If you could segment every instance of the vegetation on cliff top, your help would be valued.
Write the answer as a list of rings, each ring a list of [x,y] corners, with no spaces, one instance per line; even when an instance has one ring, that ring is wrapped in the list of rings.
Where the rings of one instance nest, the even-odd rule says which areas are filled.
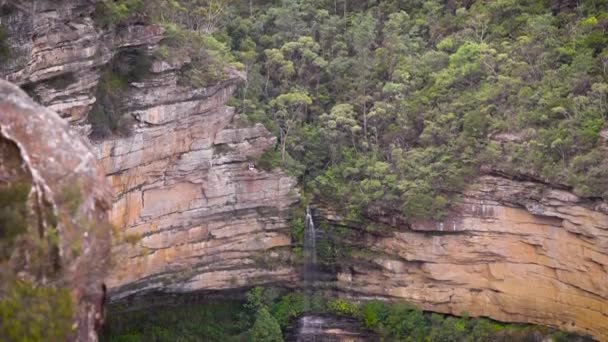
[[[253,7],[235,4],[224,30],[219,33],[248,71],[249,79],[235,103],[251,120],[263,122],[280,136],[279,148],[284,165],[300,176],[301,182],[320,199],[337,204],[354,217],[399,213],[409,218],[441,218],[449,207],[454,195],[483,168],[513,176],[530,178],[570,187],[581,196],[606,198],[608,194],[608,167],[600,136],[608,114],[608,2],[603,0],[565,1],[527,1],[511,0],[489,1],[359,1],[291,0],[287,1],[255,1]]]
[[[160,52],[192,57],[192,64],[183,70],[182,81],[198,87],[220,80],[224,68],[214,63],[235,57],[246,70],[249,78],[233,103],[253,121],[263,122],[279,136],[278,150],[282,165],[300,177],[301,183],[319,199],[341,204],[341,209],[355,217],[400,213],[408,218],[441,218],[446,214],[455,195],[483,169],[518,177],[531,178],[568,187],[583,197],[608,197],[608,166],[600,135],[608,115],[608,0],[561,1],[537,0],[464,1],[342,0],[227,1],[123,0],[99,2],[104,26],[118,26],[130,20],[155,20],[167,28],[167,40]],[[277,155],[266,154],[262,161],[268,168],[276,165]]]

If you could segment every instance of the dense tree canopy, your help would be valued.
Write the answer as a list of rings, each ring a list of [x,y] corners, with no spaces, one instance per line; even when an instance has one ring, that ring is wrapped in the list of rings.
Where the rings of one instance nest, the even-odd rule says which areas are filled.
[[[600,134],[607,116],[608,1],[569,2],[520,0],[481,1],[358,1],[286,0],[258,3],[253,13],[246,9],[236,10],[221,37],[236,54],[255,57],[242,60],[249,72],[249,80],[238,97],[238,107],[253,120],[261,120],[278,133],[283,161],[319,199],[344,204],[344,208],[355,215],[372,215],[388,211],[402,214],[410,218],[443,216],[456,193],[481,170],[543,181],[571,188],[581,196],[608,197],[608,165]]]
[[[319,200],[341,204],[341,209],[357,217],[393,213],[410,219],[445,216],[453,198],[468,181],[483,171],[551,183],[586,197],[608,197],[608,163],[605,138],[600,137],[608,114],[608,0],[432,0],[350,0],[253,0],[246,2],[210,0],[156,0],[144,3],[138,0],[125,0],[108,4],[114,15],[110,25],[124,19],[126,11],[141,7],[166,26],[170,37],[163,50],[188,51],[197,63],[183,76],[186,83],[198,86],[218,80],[230,53],[248,73],[248,79],[233,103],[251,121],[261,121],[278,135],[277,158],[265,154],[263,163],[277,162],[298,176],[305,189]],[[183,45],[201,48],[184,49]]]

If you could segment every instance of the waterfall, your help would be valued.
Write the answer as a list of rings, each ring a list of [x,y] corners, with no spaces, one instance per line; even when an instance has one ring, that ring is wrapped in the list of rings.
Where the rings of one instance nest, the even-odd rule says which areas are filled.
[[[316,231],[313,217],[311,211],[310,206],[306,206],[306,211],[304,232],[304,255],[305,261],[303,273],[303,278],[307,290],[311,291],[314,284],[316,270],[317,257],[316,248]]]
[[[295,336],[289,340],[300,342],[343,341],[362,342],[379,340],[373,339],[360,329],[360,324],[355,318],[339,317],[329,315],[325,315],[314,312],[313,304],[313,300],[316,296],[318,291],[322,291],[323,287],[318,285],[323,284],[322,271],[318,270],[316,245],[317,243],[317,234],[312,209],[307,205],[306,210],[304,226],[303,256],[302,273],[302,287],[306,295],[305,306],[306,315],[300,317],[294,331]],[[318,238],[325,239],[324,232],[320,229]]]

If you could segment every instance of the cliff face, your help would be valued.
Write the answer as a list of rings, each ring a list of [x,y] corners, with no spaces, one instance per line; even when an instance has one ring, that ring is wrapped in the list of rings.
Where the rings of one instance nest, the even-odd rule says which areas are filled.
[[[145,79],[130,83],[121,91],[123,116],[130,120],[128,135],[111,135],[91,143],[113,188],[112,221],[118,229],[113,250],[113,268],[107,280],[112,300],[151,291],[178,292],[228,289],[266,283],[281,283],[297,287],[299,278],[291,264],[287,209],[296,201],[295,180],[278,171],[248,170],[248,162],[275,144],[276,140],[262,125],[242,122],[225,103],[244,76],[231,70],[224,81],[204,89],[179,85],[178,74],[186,61],[154,61]],[[395,228],[390,234],[356,233],[351,243],[356,246],[350,268],[342,268],[334,285],[340,289],[361,295],[407,299],[430,311],[491,317],[498,320],[539,323],[608,338],[608,208],[604,202],[578,198],[571,193],[538,183],[511,180],[485,175],[463,194],[461,203],[445,221],[399,224],[396,218],[377,218]],[[133,22],[113,32],[98,28],[93,21],[95,1],[78,0],[50,1],[23,2],[2,12],[2,22],[6,24],[11,58],[0,63],[0,74],[36,95],[41,103],[57,111],[84,135],[91,131],[85,122],[97,99],[96,93],[103,71],[118,53],[134,48],[147,53],[155,51],[164,34],[159,27]],[[329,215],[336,223],[340,217]]]
[[[97,341],[95,329],[103,321],[103,303],[106,295],[103,283],[109,264],[111,239],[107,213],[110,205],[110,190],[92,152],[82,138],[69,132],[69,126],[54,113],[32,102],[26,94],[10,83],[0,80],[0,250],[0,289],[4,296],[0,304],[5,314],[8,307],[12,325],[8,330],[5,324],[0,324],[0,335],[11,340],[35,339],[36,331],[53,340]],[[28,327],[23,332],[19,327]]]
[[[291,244],[287,227],[287,210],[297,199],[294,179],[279,171],[249,170],[248,163],[276,144],[276,139],[262,125],[243,123],[225,103],[245,76],[229,69],[225,81],[207,88],[196,88],[180,85],[178,74],[188,61],[188,56],[168,61],[156,60],[147,67],[146,77],[120,90],[121,117],[127,119],[128,134],[108,136],[92,141],[95,152],[102,165],[113,188],[114,202],[111,213],[111,221],[119,230],[113,252],[113,270],[107,282],[112,300],[151,290],[170,292],[233,288],[273,282],[295,282],[296,273],[287,261],[291,258],[286,248]],[[36,1],[3,8],[2,19],[8,31],[11,58],[0,63],[0,69],[6,78],[21,85],[36,97],[41,103],[58,112],[85,136],[91,128],[86,119],[93,109],[100,80],[120,53],[135,50],[149,56],[155,52],[163,35],[159,26],[133,22],[112,31],[99,28],[94,21],[95,1],[74,1]]]
[[[283,266],[270,268],[271,264],[282,264],[290,256],[280,247],[288,247],[290,243],[287,226],[287,209],[297,198],[294,188],[295,180],[280,172],[268,172],[258,169],[249,170],[248,161],[274,145],[277,140],[261,125],[243,124],[225,104],[240,79],[236,76],[208,89],[189,90],[175,86],[175,77],[155,78],[141,85],[133,97],[133,112],[140,124],[130,137],[103,141],[95,147],[115,190],[115,200],[111,219],[135,244],[124,243],[115,247],[116,266],[108,281],[114,298],[149,290],[180,292],[233,288],[271,282],[294,282],[296,275],[291,267]]]
[[[539,323],[592,335],[601,340],[608,338],[608,207],[605,202],[581,199],[569,192],[533,182],[516,181],[494,176],[483,176],[464,193],[460,203],[451,215],[442,222],[418,222],[387,236],[360,234],[353,243],[372,252],[356,253],[354,265],[338,275],[338,287],[356,293],[402,298],[417,304],[427,310],[459,315],[465,312],[472,316],[485,316],[504,321]]]
[[[153,45],[162,38],[160,27],[137,23],[116,31],[106,31],[99,29],[93,19],[95,11],[95,0],[31,1],[10,1],[1,7],[0,16],[9,52],[7,56],[2,56],[0,64],[0,74],[9,81],[22,86],[39,102],[72,122],[83,123],[96,100],[95,91],[101,74],[100,69],[109,62],[114,55],[122,49],[132,47]]]

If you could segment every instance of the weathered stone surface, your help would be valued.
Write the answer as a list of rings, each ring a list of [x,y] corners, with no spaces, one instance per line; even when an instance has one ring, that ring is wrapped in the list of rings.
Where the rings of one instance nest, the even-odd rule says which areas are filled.
[[[226,102],[244,76],[238,71],[228,70],[226,80],[210,87],[197,89],[178,85],[178,72],[190,59],[186,56],[169,61],[154,60],[145,80],[130,83],[123,92],[123,117],[134,119],[129,137],[113,136],[92,144],[114,190],[114,201],[111,217],[119,231],[114,248],[114,268],[108,282],[112,299],[150,290],[173,292],[240,287],[279,281],[295,282],[296,274],[289,265],[277,266],[290,257],[280,249],[290,245],[286,211],[297,198],[294,179],[280,172],[248,171],[248,162],[276,143],[276,139],[261,125],[241,123]],[[3,23],[7,24],[11,58],[0,63],[0,75],[27,88],[41,103],[58,112],[83,134],[89,134],[86,119],[96,100],[96,89],[103,70],[117,53],[131,47],[151,53],[163,37],[159,26],[134,23],[111,32],[103,31],[93,20],[95,0],[64,0],[59,1],[25,1],[0,14]]]
[[[58,1],[44,0],[26,0],[24,1],[10,1],[0,12],[0,21],[7,32],[10,55],[6,60],[0,61],[0,75],[14,83],[27,86],[30,93],[35,95],[37,101],[71,121],[82,123],[96,100],[94,95],[100,76],[99,69],[109,61],[120,49],[143,45],[152,46],[162,39],[162,30],[156,25],[137,25],[126,27],[116,32],[100,30],[94,23],[95,0],[62,0]]]
[[[371,260],[373,267],[367,262],[359,262],[339,275],[338,286],[342,289],[364,294],[403,298],[429,310],[459,315],[465,312],[472,316],[484,316],[503,321],[538,323],[591,335],[601,340],[608,339],[608,216],[605,202],[581,199],[567,191],[553,189],[539,183],[514,181],[499,177],[483,176],[467,190],[455,212],[442,222],[418,222],[387,237],[368,235],[357,243],[374,252],[375,256],[370,258],[364,254],[357,257],[361,260]]]
[[[242,77],[233,71],[224,82],[207,88],[194,89],[178,85],[178,71],[190,60],[186,55],[180,60],[154,61],[146,80],[130,83],[124,93],[124,115],[133,121],[132,135],[96,141],[94,149],[113,187],[112,220],[119,231],[113,251],[115,266],[108,280],[113,300],[148,291],[182,292],[224,289],[279,282],[295,287],[300,282],[290,262],[286,209],[296,200],[293,179],[280,172],[248,171],[247,162],[275,144],[275,138],[264,127],[241,122],[225,103]],[[602,340],[608,339],[607,297],[608,247],[607,237],[608,205],[604,202],[581,199],[568,192],[532,182],[519,182],[497,177],[483,177],[463,195],[461,206],[443,222],[418,222],[406,225],[407,218],[382,217],[398,229],[395,234],[365,234],[354,242],[362,252],[349,269],[343,269],[335,286],[367,297],[378,296],[409,299],[428,310],[457,314],[465,311],[474,316],[486,316],[501,320],[539,323],[591,334]],[[103,68],[120,50],[135,47],[151,53],[162,38],[162,29],[153,25],[126,25],[117,32],[105,32],[96,27],[92,18],[95,0],[34,1],[18,1],[20,9],[0,14],[8,30],[12,56],[0,64],[0,75],[28,88],[43,104],[55,110],[86,135],[87,127],[82,125],[96,100],[95,93]],[[501,142],[521,139],[517,134],[494,137]],[[605,129],[601,133],[605,147],[608,135]]]
[[[96,341],[95,325],[101,322],[105,294],[102,286],[109,264],[111,238],[107,212],[110,206],[111,193],[102,171],[97,165],[95,156],[82,138],[70,132],[67,123],[56,114],[36,104],[19,88],[0,79],[0,145],[13,144],[19,153],[11,157],[6,153],[0,153],[0,189],[10,185],[25,173],[32,187],[28,197],[29,214],[27,230],[19,236],[8,262],[0,261],[0,287],[8,286],[11,281],[24,280],[42,286],[52,286],[69,289],[72,295],[74,332],[70,335],[72,340],[85,341]]]
[[[123,230],[124,240],[138,240],[134,243],[123,242],[115,246],[116,266],[108,281],[113,299],[148,291],[182,292],[225,289],[265,283],[296,282],[297,273],[287,265],[272,267],[265,259],[269,251],[288,247],[291,243],[287,226],[287,209],[298,199],[294,190],[295,180],[278,171],[248,170],[248,161],[274,145],[277,140],[261,125],[244,125],[235,117],[233,109],[224,105],[240,80],[237,75],[209,89],[189,89],[177,86],[176,78],[165,75],[139,84],[130,94],[129,110],[139,123],[130,137],[106,140],[94,146],[114,188],[116,198],[111,220]],[[276,254],[277,264],[284,264],[283,254]]]

